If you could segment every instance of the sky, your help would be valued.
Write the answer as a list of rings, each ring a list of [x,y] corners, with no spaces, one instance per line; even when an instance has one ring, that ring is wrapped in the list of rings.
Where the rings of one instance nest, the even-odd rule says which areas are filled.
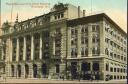
[[[1,0],[1,17],[0,15],[1,21],[1,25],[4,22],[9,21],[10,23],[10,21],[14,22],[16,19],[17,14],[18,14],[19,20],[19,21],[23,21],[34,17],[42,15],[49,12],[50,10],[53,6],[55,4],[59,2],[65,3],[69,3],[76,6],[80,6],[82,10],[84,9],[86,10],[86,14],[90,14],[92,9],[92,13],[105,13],[115,22],[125,31],[127,31],[127,0]],[[14,5],[13,6],[10,4],[14,3]],[[12,17],[11,19],[11,15],[12,13]]]

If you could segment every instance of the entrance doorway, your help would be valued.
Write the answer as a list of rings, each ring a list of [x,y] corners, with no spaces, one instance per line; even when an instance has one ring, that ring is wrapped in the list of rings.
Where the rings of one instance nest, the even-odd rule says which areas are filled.
[[[21,77],[21,65],[18,65],[18,70],[17,68],[18,72],[18,77]]]
[[[71,62],[71,73],[72,79],[77,79],[78,78],[77,74],[78,76],[77,71],[77,62]]]
[[[11,65],[12,75],[13,78],[14,76],[14,65]]]
[[[37,65],[35,64],[33,64],[33,74],[34,78],[37,78]]]
[[[46,77],[47,71],[47,66],[48,65],[44,64],[42,66],[42,74],[45,78]]]
[[[81,65],[82,75],[83,80],[89,80],[90,78],[90,74],[87,72],[90,71],[90,63],[86,62],[83,62]]]

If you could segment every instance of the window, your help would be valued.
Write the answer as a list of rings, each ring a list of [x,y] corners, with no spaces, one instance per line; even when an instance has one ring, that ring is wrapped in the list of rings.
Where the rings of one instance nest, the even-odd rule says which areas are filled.
[[[108,43],[109,41],[109,39],[107,38],[105,38],[105,42]]]
[[[117,68],[117,72],[119,72],[119,68]]]
[[[61,18],[65,17],[64,16],[64,15],[65,14],[61,13]]]
[[[117,54],[114,54],[114,58],[117,58],[116,55]]]
[[[99,63],[93,63],[93,70],[95,71],[99,71]]]
[[[123,60],[123,56],[121,56],[121,60]]]
[[[92,40],[93,43],[98,43],[99,42],[99,38],[95,37],[93,37]]]
[[[113,31],[111,31],[110,34],[113,35]]]
[[[82,47],[81,50],[81,55],[84,55],[84,47]]]
[[[109,55],[109,52],[107,47],[105,50],[105,54],[108,55]]]
[[[125,76],[123,76],[123,79],[125,79]]]
[[[75,48],[71,48],[71,56],[73,57],[77,57],[77,49]]]
[[[55,15],[54,17],[56,21],[57,17],[57,16]]]
[[[119,76],[117,76],[117,79],[119,79]]]
[[[126,44],[126,41],[124,41],[124,44]]]
[[[122,79],[122,76],[120,76],[120,79]]]
[[[92,50],[92,54],[100,54],[100,51],[98,47],[94,47]]]
[[[121,70],[120,68],[122,74],[123,70],[121,67]]]
[[[125,73],[125,69],[123,69],[124,74]]]
[[[113,68],[111,66],[110,68],[110,72],[113,72]]]
[[[114,75],[114,79],[116,79],[116,75]]]
[[[120,55],[118,55],[117,58],[120,59]]]
[[[126,61],[126,57],[124,57],[124,61]]]
[[[75,29],[71,29],[71,33],[72,35],[77,34],[77,30]]]
[[[59,73],[60,71],[60,67],[58,63],[56,66],[56,73]]]
[[[88,55],[88,49],[83,47],[81,47],[81,55],[83,56]]]
[[[113,45],[113,41],[110,41],[110,45],[112,46]]]
[[[109,71],[109,64],[106,64],[106,71]]]
[[[116,48],[116,43],[114,43],[114,47]]]
[[[58,16],[58,19],[60,19],[60,13]]]
[[[87,33],[88,31],[88,27],[84,27],[86,26],[82,27],[81,32],[83,33]]]
[[[116,72],[116,68],[114,68],[114,72]]]
[[[96,32],[99,31],[99,27],[100,29],[99,25],[92,25],[92,32]]]
[[[110,55],[113,59],[113,53],[111,51]]]
[[[124,52],[126,52],[126,49],[124,49]]]

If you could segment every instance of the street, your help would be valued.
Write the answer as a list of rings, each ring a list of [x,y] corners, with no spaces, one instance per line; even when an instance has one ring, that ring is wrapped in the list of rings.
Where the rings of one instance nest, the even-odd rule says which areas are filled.
[[[78,81],[80,80],[72,80],[74,81],[68,80],[63,80],[65,81],[61,80],[54,80],[40,79],[7,79],[5,80],[0,80],[0,84],[7,83],[14,83],[12,84],[17,83],[37,83],[35,84],[39,83],[46,84],[47,82],[47,84],[51,83],[58,84],[127,84],[127,80],[118,80],[104,81],[99,81],[93,80],[95,81],[82,80]]]

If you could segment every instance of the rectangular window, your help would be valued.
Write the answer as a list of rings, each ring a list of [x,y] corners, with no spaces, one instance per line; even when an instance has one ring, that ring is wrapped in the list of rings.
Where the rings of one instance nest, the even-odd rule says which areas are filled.
[[[56,73],[59,73],[60,71],[60,67],[58,63],[56,66]]]
[[[98,32],[99,30],[99,25],[92,25],[92,32]]]
[[[116,72],[116,68],[114,68],[114,72]]]
[[[110,72],[113,72],[113,68],[111,66],[110,68]]]
[[[64,16],[63,12],[61,15],[61,18],[65,17]]]
[[[99,63],[93,63],[93,71],[99,71]]]
[[[119,72],[119,68],[117,68],[117,72]]]
[[[114,79],[116,79],[116,75],[114,75]]]

